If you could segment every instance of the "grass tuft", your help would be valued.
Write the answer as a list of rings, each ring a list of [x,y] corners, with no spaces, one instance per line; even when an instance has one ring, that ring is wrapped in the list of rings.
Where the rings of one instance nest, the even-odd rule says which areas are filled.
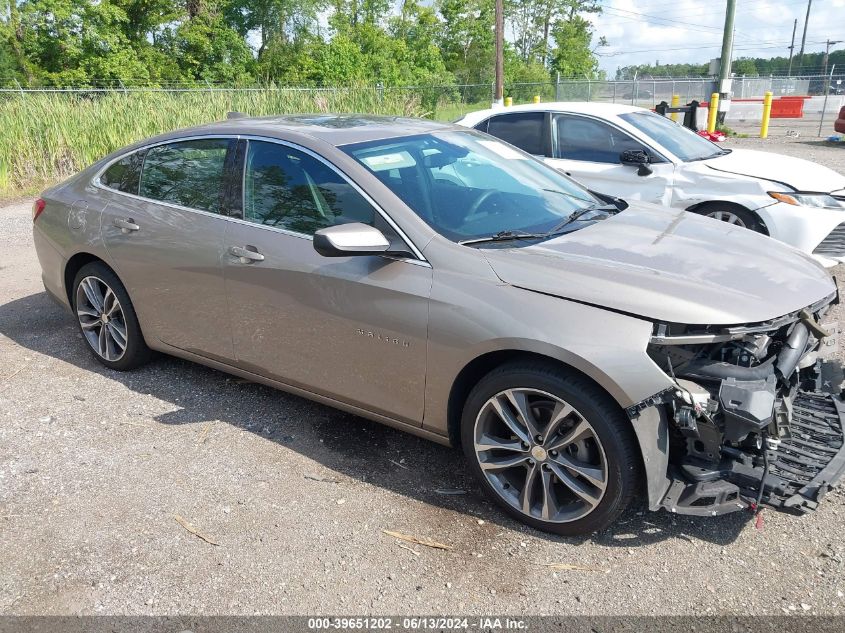
[[[147,91],[92,93],[7,93],[0,96],[0,199],[18,196],[69,176],[118,148],[149,136],[180,128],[224,119],[228,111],[239,111],[253,116],[315,112],[362,113],[413,116],[425,116],[419,96],[407,91],[345,88],[327,91],[311,90],[199,91],[177,93]]]

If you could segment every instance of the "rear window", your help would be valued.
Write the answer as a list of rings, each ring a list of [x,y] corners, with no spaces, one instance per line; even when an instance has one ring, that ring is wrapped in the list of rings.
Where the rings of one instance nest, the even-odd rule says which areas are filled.
[[[111,165],[100,177],[100,183],[105,186],[123,192],[137,195],[139,190],[140,176],[144,158],[145,151],[141,150],[127,155]]]
[[[488,121],[486,132],[503,140],[533,155],[545,155],[545,146],[543,134],[545,116],[544,112],[525,112],[508,114],[495,116]]]
[[[204,139],[172,143],[154,147],[148,150],[144,161],[138,195],[156,200],[214,213],[220,213],[223,184],[224,168],[227,152],[233,141],[227,139]]]

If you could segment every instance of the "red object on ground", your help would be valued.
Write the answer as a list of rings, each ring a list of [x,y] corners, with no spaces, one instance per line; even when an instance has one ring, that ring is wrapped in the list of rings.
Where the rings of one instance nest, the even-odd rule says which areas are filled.
[[[845,134],[845,107],[842,107],[839,112],[839,115],[837,119],[834,124],[835,131],[841,133]]]
[[[726,140],[726,136],[723,132],[717,131],[710,133],[705,130],[699,130],[698,133],[701,136],[711,141],[716,142],[722,142]]]

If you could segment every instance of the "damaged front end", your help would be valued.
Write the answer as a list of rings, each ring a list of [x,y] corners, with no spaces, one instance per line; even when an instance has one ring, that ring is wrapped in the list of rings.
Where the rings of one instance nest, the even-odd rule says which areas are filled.
[[[826,360],[836,349],[837,324],[821,324],[825,314],[837,298],[833,295],[805,309],[767,322],[731,327],[656,323],[648,350],[649,356],[673,379],[676,386],[627,410],[635,424],[658,411],[664,431],[661,450],[667,465],[667,478],[658,486],[649,481],[650,505],[683,514],[716,515],[747,508],[754,509],[761,504],[801,512],[815,510],[820,499],[845,473],[845,444],[842,437],[845,408],[841,394],[843,373],[840,363]]]

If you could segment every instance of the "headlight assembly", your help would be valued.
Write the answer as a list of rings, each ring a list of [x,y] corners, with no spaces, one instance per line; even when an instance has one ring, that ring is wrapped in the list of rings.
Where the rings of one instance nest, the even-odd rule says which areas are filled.
[[[781,202],[792,205],[816,208],[825,208],[845,210],[845,204],[839,200],[828,194],[818,193],[796,193],[776,192],[772,191],[767,194],[773,198]]]

